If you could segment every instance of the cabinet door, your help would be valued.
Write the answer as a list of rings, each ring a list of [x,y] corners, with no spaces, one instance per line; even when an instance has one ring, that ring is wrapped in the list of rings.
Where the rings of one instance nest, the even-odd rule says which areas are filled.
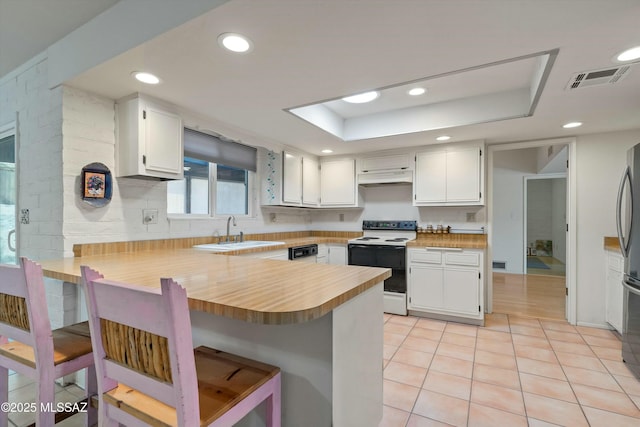
[[[283,190],[282,199],[284,203],[296,204],[300,204],[302,199],[302,157],[299,155],[284,151],[283,156]]]
[[[624,289],[622,284],[623,278],[622,268],[623,260],[621,256],[607,252],[607,258],[608,264],[607,269],[606,284],[607,288],[606,293],[606,321],[620,333],[622,333],[623,317],[623,299]]]
[[[320,186],[319,175],[319,163],[315,158],[303,156],[302,161],[302,204],[309,206],[318,206],[320,196],[319,191]]]
[[[480,314],[479,289],[479,270],[469,269],[445,268],[444,273],[444,278],[443,305],[446,310],[462,314],[468,314],[476,316]]]
[[[445,151],[430,151],[416,154],[416,164],[414,188],[415,193],[414,198],[416,203],[433,203],[446,202],[446,190],[447,186],[446,177],[447,156]]]
[[[447,152],[446,167],[446,198],[447,202],[459,203],[462,202],[480,202],[480,149],[475,147],[464,149],[458,149]]]
[[[320,177],[321,206],[356,206],[356,200],[355,162],[354,159],[340,159],[336,160],[323,161],[321,164]]]
[[[443,269],[440,267],[434,267],[418,265],[412,265],[409,272],[408,291],[409,301],[407,306],[411,309],[442,309],[444,300],[443,287]]]
[[[183,131],[181,118],[178,115],[148,106],[143,112],[145,135],[145,145],[144,162],[146,170],[176,174],[181,177],[183,173]]]
[[[328,245],[328,263],[335,265],[347,265],[347,250],[346,246],[342,245]]]

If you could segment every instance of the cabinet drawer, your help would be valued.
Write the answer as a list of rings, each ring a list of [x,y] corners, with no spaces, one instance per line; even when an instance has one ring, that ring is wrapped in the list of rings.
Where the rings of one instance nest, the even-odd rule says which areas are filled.
[[[445,252],[444,256],[444,260],[446,265],[452,265],[475,266],[480,266],[480,253],[454,252]]]
[[[442,260],[442,253],[433,251],[423,250],[425,251],[419,250],[421,251],[410,251],[410,262],[427,263],[437,264],[441,264]]]

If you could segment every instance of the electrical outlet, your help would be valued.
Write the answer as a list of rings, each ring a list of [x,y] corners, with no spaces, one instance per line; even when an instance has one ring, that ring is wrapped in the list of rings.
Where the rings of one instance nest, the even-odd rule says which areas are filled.
[[[29,213],[29,209],[21,209],[20,222],[22,224],[29,224],[30,222]]]
[[[156,209],[143,209],[142,214],[143,220],[143,224],[147,225],[152,224],[157,224],[158,222],[158,210]]]
[[[476,216],[475,212],[467,212],[466,215],[466,221],[469,222],[475,222],[476,218]]]

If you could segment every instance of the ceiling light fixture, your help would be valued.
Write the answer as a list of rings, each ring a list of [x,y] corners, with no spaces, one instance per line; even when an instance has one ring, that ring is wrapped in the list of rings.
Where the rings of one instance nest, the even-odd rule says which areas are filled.
[[[564,124],[562,127],[566,129],[573,128],[575,128],[580,126],[583,124],[580,122],[571,122]]]
[[[218,43],[224,48],[236,53],[245,53],[251,50],[253,45],[251,41],[243,35],[235,33],[224,33],[219,35],[218,39]]]
[[[620,62],[625,62],[640,59],[640,46],[637,46],[626,50],[622,52],[618,55],[616,56],[616,60]]]
[[[146,84],[158,84],[161,80],[156,76],[150,73],[134,71],[133,73],[132,71],[132,76],[139,81]]]
[[[413,88],[408,91],[408,94],[412,96],[418,96],[423,94],[427,91],[425,89],[420,87],[415,87],[417,88]]]
[[[439,136],[435,139],[438,141],[446,141],[450,139],[452,137],[445,135],[441,135],[443,136]]]
[[[374,100],[379,97],[379,92],[375,91],[370,91],[350,96],[344,97],[343,96],[342,100],[349,103],[365,103],[370,102]]]
[[[333,150],[329,149],[324,149],[320,151],[323,152],[321,153],[328,154],[333,153]]]

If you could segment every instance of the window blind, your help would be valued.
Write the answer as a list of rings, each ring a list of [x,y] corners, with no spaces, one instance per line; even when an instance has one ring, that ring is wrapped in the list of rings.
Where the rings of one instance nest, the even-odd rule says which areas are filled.
[[[184,156],[204,160],[209,162],[256,172],[257,156],[257,149],[240,143],[222,139],[218,137],[186,128],[184,130]]]

